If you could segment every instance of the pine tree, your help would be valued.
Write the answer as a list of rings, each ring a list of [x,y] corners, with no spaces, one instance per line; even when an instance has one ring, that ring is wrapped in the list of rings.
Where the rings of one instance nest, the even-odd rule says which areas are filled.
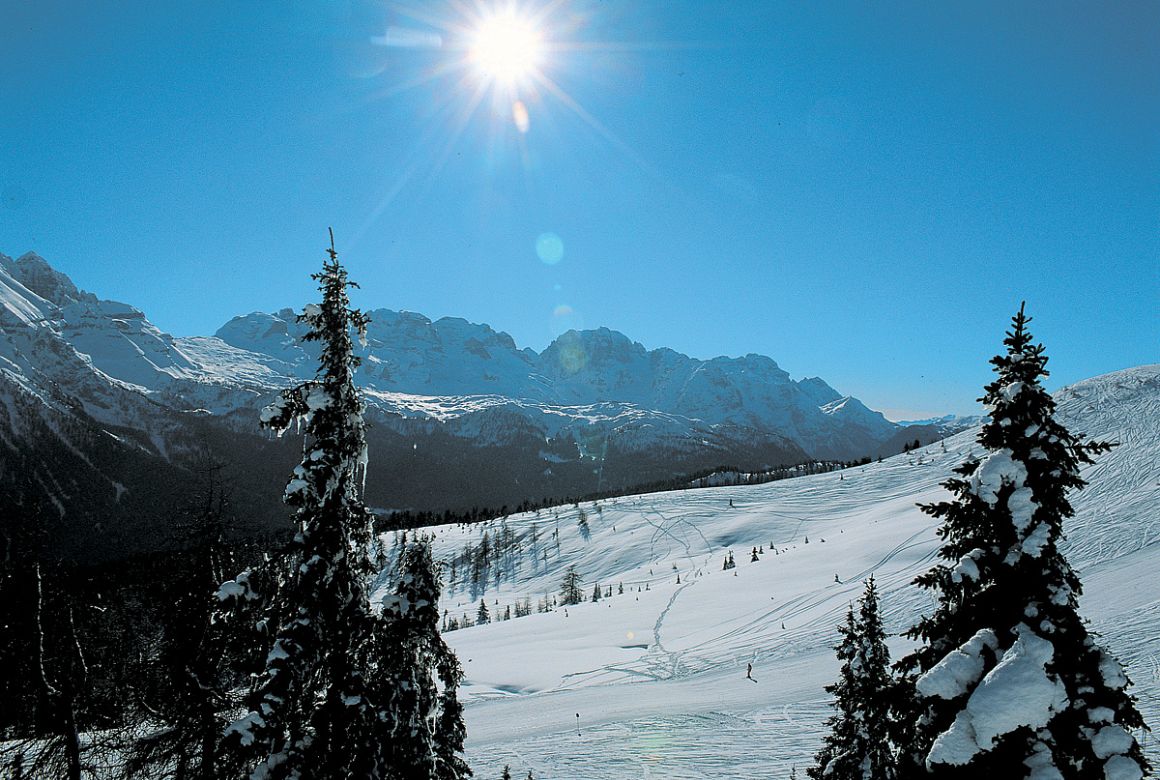
[[[1039,381],[1047,375],[1043,345],[1034,344],[1022,306],[1005,340],[1006,353],[991,359],[997,376],[981,399],[991,415],[977,439],[986,451],[984,460],[967,460],[944,485],[955,499],[922,507],[940,521],[941,563],[915,581],[938,596],[938,607],[908,632],[924,643],[898,666],[910,675],[909,695],[900,701],[905,723],[916,724],[904,741],[908,748],[903,768],[913,776],[977,777],[1135,780],[1148,772],[1148,764],[1130,731],[1144,727],[1120,663],[1102,648],[1077,612],[1080,581],[1060,551],[1064,520],[1074,515],[1067,494],[1084,486],[1079,467],[1111,446],[1071,434],[1054,417],[1055,404]]]
[[[872,576],[866,583],[857,618],[852,607],[848,610],[846,625],[840,628],[841,640],[835,649],[842,665],[838,682],[825,688],[835,699],[833,705],[835,712],[827,721],[830,731],[815,758],[815,765],[807,770],[807,776],[816,780],[889,780],[894,777],[894,761],[889,738],[890,695],[892,687],[889,653],[885,643],[885,634],[878,611],[876,588]]]
[[[599,583],[595,583],[591,598],[592,602],[597,602],[601,599],[602,593]]]
[[[477,612],[476,623],[478,625],[482,625],[491,623],[490,614],[486,605],[485,601],[481,598]]]
[[[384,660],[370,684],[372,696],[381,703],[380,718],[385,730],[380,736],[390,754],[383,777],[400,780],[419,777],[459,780],[472,774],[461,757],[465,732],[457,691],[463,675],[458,661],[437,631],[440,587],[428,539],[416,539],[402,550],[394,593],[383,600],[384,629],[377,633],[378,655]]]
[[[463,757],[466,729],[463,716],[464,708],[458,697],[457,691],[464,678],[463,668],[452,650],[443,643],[437,657],[437,671],[441,687],[439,699],[439,709],[434,729],[436,761],[434,780],[463,780],[474,774]]]
[[[264,670],[257,676],[248,700],[248,712],[228,727],[224,746],[251,778],[365,778],[382,776],[387,760],[378,707],[370,695],[371,674],[380,660],[374,657],[379,622],[369,603],[369,584],[375,568],[371,559],[372,517],[360,499],[359,483],[367,464],[363,405],[352,377],[359,362],[353,351],[352,328],[364,339],[367,317],[349,306],[347,273],[332,246],[322,272],[316,275],[323,303],[308,305],[298,320],[309,326],[305,339],[321,343],[320,366],[315,379],[283,392],[281,399],[262,412],[262,424],[281,435],[299,420],[306,427],[305,455],[286,486],[285,501],[294,508],[297,530],[286,556],[291,563],[275,592],[258,594],[266,604],[263,619],[272,639]],[[222,596],[253,597],[246,584],[236,580],[223,586]]]
[[[569,566],[565,574],[561,587],[561,603],[566,606],[580,603],[583,599],[583,595],[580,587],[581,578],[574,566]]]

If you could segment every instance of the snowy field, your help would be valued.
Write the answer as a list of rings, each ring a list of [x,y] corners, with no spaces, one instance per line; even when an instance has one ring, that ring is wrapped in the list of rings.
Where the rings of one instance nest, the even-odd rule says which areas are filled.
[[[475,615],[481,594],[494,618],[525,596],[532,601],[532,615],[446,633],[466,669],[468,756],[478,778],[498,778],[505,763],[519,779],[533,769],[536,778],[787,778],[793,765],[802,776],[820,742],[828,700],[822,688],[836,676],[836,627],[872,573],[878,582],[887,631],[897,635],[931,604],[910,582],[936,560],[936,524],[914,506],[948,496],[938,485],[970,452],[981,453],[973,429],[940,443],[859,468],[761,485],[668,492],[543,510],[506,519],[518,549],[487,573],[488,588],[474,598],[461,570],[443,602],[452,616]],[[1084,581],[1081,609],[1128,668],[1145,721],[1160,727],[1160,486],[1160,366],[1148,366],[1099,377],[1060,391],[1060,416],[1071,430],[1122,444],[1084,473],[1091,484],[1073,500],[1078,515],[1068,526],[1067,554]],[[563,573],[574,564],[587,599],[598,581],[612,596],[538,615],[536,601],[559,592]],[[437,528],[436,555],[446,561],[504,528],[496,521],[483,526]],[[1160,758],[1154,734],[1144,744],[1153,762]],[[890,640],[895,659],[907,649],[907,639]],[[734,552],[736,569],[721,570],[727,552]],[[585,535],[578,521],[582,510],[590,531]],[[752,547],[765,550],[751,563]],[[745,678],[749,662],[756,682]]]

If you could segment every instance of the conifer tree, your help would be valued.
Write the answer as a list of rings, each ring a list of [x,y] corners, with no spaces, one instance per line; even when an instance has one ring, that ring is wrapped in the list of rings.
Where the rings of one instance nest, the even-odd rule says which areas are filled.
[[[601,599],[602,593],[599,583],[595,583],[591,599],[593,602],[597,602]]]
[[[566,606],[580,603],[583,599],[583,595],[580,587],[580,576],[574,566],[569,566],[564,577],[561,588],[561,603]]]
[[[835,699],[833,706],[836,712],[826,721],[831,731],[824,739],[822,748],[815,757],[815,764],[807,770],[807,776],[816,780],[889,780],[894,777],[894,760],[889,737],[890,695],[892,687],[889,653],[885,643],[885,634],[878,611],[876,587],[872,576],[866,583],[857,618],[852,607],[848,610],[846,625],[840,628],[841,640],[835,649],[842,665],[838,682],[825,688]]]
[[[908,776],[1034,778],[1038,780],[1136,780],[1148,772],[1148,764],[1130,731],[1144,726],[1120,663],[1101,647],[1077,612],[1081,583],[1060,550],[1064,521],[1074,514],[1067,494],[1084,486],[1078,469],[1111,446],[1071,434],[1054,418],[1055,404],[1041,384],[1047,360],[1042,345],[1034,344],[1022,306],[1005,340],[1006,353],[991,359],[997,376],[981,399],[991,416],[978,437],[986,457],[965,462],[944,485],[955,499],[922,507],[940,521],[941,563],[915,581],[938,597],[938,606],[909,632],[924,643],[898,665],[910,675],[909,697],[902,698],[903,724],[915,724],[905,737],[906,755],[900,759]]]
[[[383,599],[384,629],[378,632],[379,656],[385,660],[371,682],[373,697],[383,703],[379,716],[385,730],[381,737],[389,751],[388,770],[382,777],[401,780],[418,777],[457,780],[471,775],[461,757],[465,730],[456,692],[463,676],[454,655],[437,631],[440,589],[428,539],[417,539],[405,547],[399,560],[399,574],[394,593]],[[437,680],[442,684],[443,690],[439,691]]]
[[[263,621],[272,639],[264,668],[256,679],[248,699],[248,711],[227,728],[224,746],[253,780],[299,777],[324,778],[367,778],[384,776],[388,743],[383,739],[379,705],[370,696],[371,674],[381,660],[374,657],[377,620],[369,601],[369,584],[375,568],[371,559],[372,517],[361,501],[359,487],[367,462],[363,405],[353,379],[359,361],[353,352],[352,329],[364,340],[367,317],[349,306],[347,273],[332,246],[322,272],[313,276],[322,294],[322,304],[309,304],[298,320],[309,326],[305,339],[321,343],[320,366],[315,379],[283,392],[281,399],[262,412],[262,425],[282,434],[298,420],[306,426],[305,454],[286,486],[285,501],[294,508],[297,530],[286,556],[291,563],[274,593],[253,594],[241,578],[223,586],[220,596],[265,599]]]
[[[476,624],[480,625],[491,623],[490,614],[485,602],[482,598],[477,611]]]
[[[436,762],[434,779],[439,780],[463,780],[474,774],[463,757],[466,729],[463,716],[463,705],[458,699],[457,691],[464,678],[462,667],[454,653],[443,642],[441,651],[437,655],[437,671],[441,687],[438,716],[434,727]]]

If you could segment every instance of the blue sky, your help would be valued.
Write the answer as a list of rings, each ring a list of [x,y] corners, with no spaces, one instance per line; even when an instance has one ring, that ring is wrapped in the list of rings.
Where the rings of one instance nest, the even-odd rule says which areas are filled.
[[[831,3],[608,1],[521,4],[542,17],[543,74],[560,92],[536,83],[518,88],[529,118],[521,133],[505,90],[489,91],[465,120],[478,74],[459,67],[466,3],[265,2],[93,3],[42,1],[0,6],[0,249],[11,256],[34,249],[88,290],[140,306],[157,325],[178,335],[209,334],[235,313],[302,305],[314,295],[308,275],[321,263],[327,225],[361,290],[358,303],[486,322],[538,350],[569,325],[614,327],[651,348],[666,346],[697,356],[767,353],[795,377],[815,376],[896,415],[972,411],[1009,316],[1024,298],[1052,358],[1053,386],[1160,357],[1160,3]],[[389,31],[443,45],[404,48],[374,42]]]

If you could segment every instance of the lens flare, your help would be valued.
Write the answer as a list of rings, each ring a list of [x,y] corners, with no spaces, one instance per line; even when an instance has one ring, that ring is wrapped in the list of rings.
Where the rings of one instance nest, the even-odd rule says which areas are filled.
[[[537,255],[542,262],[548,265],[556,265],[564,258],[564,243],[558,234],[551,232],[546,232],[537,237],[535,244],[535,250]]]
[[[513,103],[512,109],[513,121],[518,131],[522,134],[526,134],[530,126],[530,120],[527,108],[523,101],[517,100]]]
[[[550,329],[553,336],[558,338],[571,330],[583,330],[583,317],[568,304],[560,304],[554,308],[550,321]],[[579,345],[575,345],[579,349],[583,350]]]

